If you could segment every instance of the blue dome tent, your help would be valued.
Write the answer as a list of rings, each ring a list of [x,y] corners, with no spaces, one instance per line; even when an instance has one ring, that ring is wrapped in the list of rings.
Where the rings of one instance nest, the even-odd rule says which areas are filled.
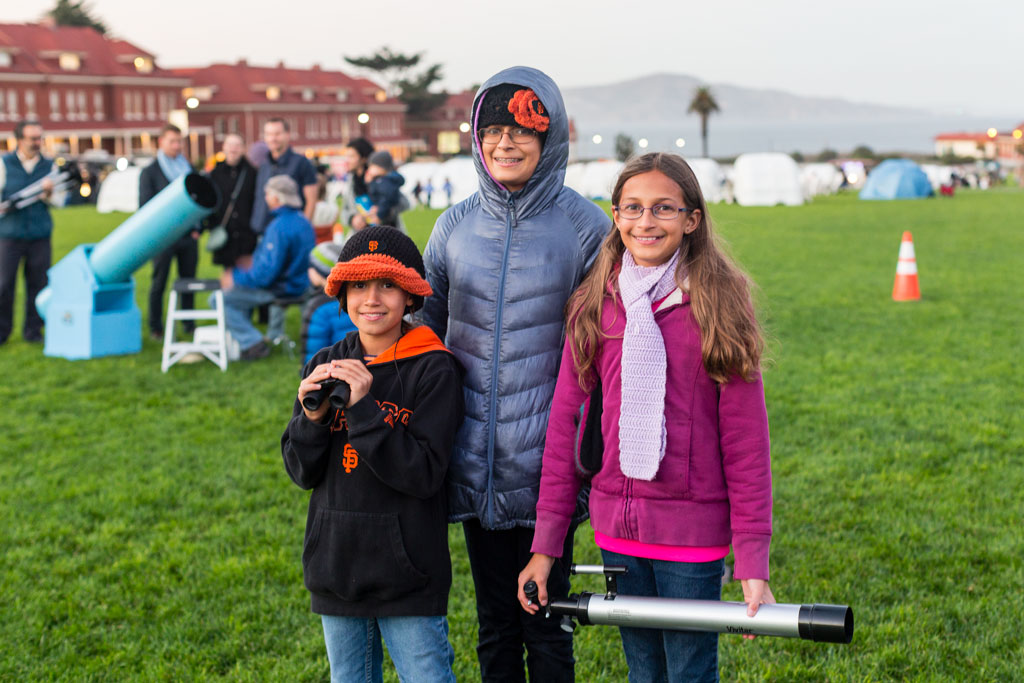
[[[914,199],[932,196],[934,192],[926,173],[914,162],[907,159],[889,159],[881,163],[869,174],[864,186],[859,193],[859,198],[865,200]]]

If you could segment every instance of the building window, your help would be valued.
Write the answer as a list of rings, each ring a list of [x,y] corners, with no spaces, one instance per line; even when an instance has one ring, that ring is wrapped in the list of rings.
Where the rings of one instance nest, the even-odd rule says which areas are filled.
[[[18,91],[14,89],[9,89],[7,92],[7,111],[8,115],[11,120],[16,120],[19,118]]]
[[[60,107],[60,96],[58,91],[54,90],[50,90],[49,95],[49,100],[50,116],[51,120],[59,121],[62,117]]]
[[[81,63],[79,55],[74,53],[63,53],[59,55],[58,62],[61,69],[69,71],[76,71],[80,69]]]
[[[239,117],[235,116],[231,116],[229,124],[229,129],[231,133],[236,134],[240,134],[240,124]]]
[[[104,120],[105,116],[104,107],[104,100],[102,92],[94,91],[93,96],[93,102],[94,118],[97,120]]]
[[[77,102],[77,106],[79,113],[79,118],[82,120],[87,120],[88,118],[87,96],[85,90],[80,90],[76,92]]]
[[[344,102],[348,100],[349,92],[345,89],[339,89],[336,93],[337,100],[340,102]]]
[[[25,92],[26,117],[32,119],[36,118],[37,114],[36,109],[36,98],[34,90],[29,90]]]
[[[147,74],[152,72],[154,66],[152,59],[142,56],[134,58],[134,65],[138,73]]]
[[[219,116],[214,119],[214,126],[215,138],[219,140],[225,136],[225,129],[226,131],[225,121],[224,117]]]
[[[131,112],[131,94],[127,91],[123,91],[123,118],[126,120],[130,120],[133,118]]]
[[[70,90],[65,93],[65,100],[67,119],[70,121],[77,119],[77,113],[75,93]]]
[[[153,119],[157,118],[156,104],[156,100],[155,93],[149,91],[146,95],[146,105],[147,115],[149,119]]]
[[[6,68],[12,66],[13,60],[12,56],[9,52],[5,51],[0,51],[0,67]]]
[[[280,99],[281,93],[280,88],[276,86],[267,86],[265,93],[268,100],[276,101]]]
[[[302,91],[302,100],[308,102],[313,100],[315,96],[314,90],[311,88],[304,88]]]
[[[132,106],[133,114],[135,119],[140,119],[143,117],[142,96],[142,91],[135,91],[132,96]]]

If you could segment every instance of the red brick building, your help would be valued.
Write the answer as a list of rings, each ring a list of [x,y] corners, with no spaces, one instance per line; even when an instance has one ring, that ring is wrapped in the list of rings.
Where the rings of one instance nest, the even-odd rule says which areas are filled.
[[[91,149],[104,150],[112,156],[154,152],[154,135],[167,120],[176,118],[173,112],[183,110],[182,89],[189,85],[188,80],[157,65],[154,55],[126,41],[106,37],[89,28],[52,26],[41,24],[0,24],[0,136],[6,136],[8,148],[15,146],[12,131],[17,121],[27,118],[38,119],[44,128],[46,153],[78,155]],[[198,138],[204,131],[193,127],[188,138],[195,159]]]
[[[389,149],[397,160],[404,160],[421,145],[407,135],[405,128],[405,105],[394,98],[388,98],[382,88],[369,80],[354,78],[342,72],[325,70],[316,64],[310,69],[288,68],[282,63],[270,67],[251,65],[242,59],[235,64],[215,64],[200,68],[174,69],[176,74],[191,81],[184,92],[189,108],[189,122],[211,132],[212,138],[201,140],[204,148],[219,148],[224,136],[230,133],[240,134],[248,144],[260,139],[264,122],[273,117],[283,117],[289,124],[293,148],[310,156],[337,154],[347,140],[360,136],[368,138],[380,149]]]
[[[410,137],[417,139],[424,145],[423,151],[430,156],[444,156],[470,153],[472,145],[471,118],[472,105],[475,94],[475,90],[467,90],[460,93],[450,95],[442,106],[433,111],[427,118],[420,120],[407,120],[407,126]]]

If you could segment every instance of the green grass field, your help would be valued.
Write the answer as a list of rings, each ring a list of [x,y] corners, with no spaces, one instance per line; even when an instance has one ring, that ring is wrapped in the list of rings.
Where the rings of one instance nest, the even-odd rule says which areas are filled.
[[[721,637],[722,679],[751,681],[1020,680],[1024,651],[1020,611],[1024,548],[1024,419],[1022,260],[1024,249],[1024,193],[991,191],[942,200],[870,203],[839,195],[796,208],[712,207],[717,227],[759,286],[759,305],[773,341],[765,381],[772,436],[775,504],[772,587],[779,602],[840,602],[854,607],[858,630],[848,647],[782,639]],[[278,444],[298,384],[297,364],[279,352],[263,362],[234,364],[223,374],[213,364],[179,365],[161,375],[159,344],[146,339],[139,355],[74,362],[49,358],[20,339],[20,312],[13,336],[0,350],[0,546],[0,681],[182,680],[325,681],[329,673],[318,619],[309,612],[300,563],[307,494],[293,485],[283,471]],[[459,526],[450,531],[455,578],[449,612],[458,678],[476,681],[474,592]],[[617,632],[610,627],[582,627],[576,631],[577,674],[580,681],[624,681],[626,673]],[[56,212],[54,262],[78,243],[97,241],[124,218],[77,207]],[[914,303],[893,303],[890,296],[902,231],[914,233],[923,299]],[[410,211],[410,230],[423,246],[437,212]],[[575,537],[578,561],[598,561],[588,526]],[[136,274],[136,297],[145,311],[148,265]],[[600,584],[588,576],[575,587],[598,591]],[[288,330],[298,335],[298,313],[292,310]],[[732,584],[724,597],[739,600],[739,585]],[[216,275],[204,252],[202,275]]]

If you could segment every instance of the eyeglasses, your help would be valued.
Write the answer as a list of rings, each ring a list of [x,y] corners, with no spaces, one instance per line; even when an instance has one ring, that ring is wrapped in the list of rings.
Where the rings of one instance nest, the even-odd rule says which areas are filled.
[[[478,130],[478,134],[481,142],[491,144],[498,143],[505,134],[507,133],[513,143],[520,144],[525,144],[530,142],[536,138],[538,134],[535,130],[523,127],[509,127],[489,127]]]
[[[612,206],[622,218],[629,219],[640,219],[645,211],[650,210],[656,219],[667,220],[674,219],[681,213],[693,211],[689,208],[680,208],[666,204],[657,204],[652,207],[645,207],[639,204],[627,204],[620,206]]]

